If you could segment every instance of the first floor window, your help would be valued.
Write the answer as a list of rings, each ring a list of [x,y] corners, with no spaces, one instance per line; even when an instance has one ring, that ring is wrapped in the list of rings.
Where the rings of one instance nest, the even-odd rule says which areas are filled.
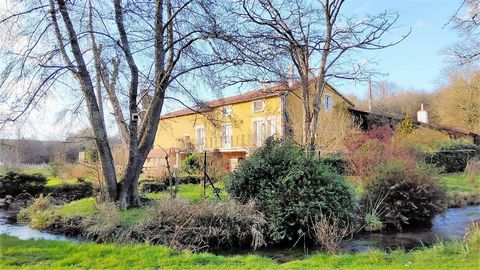
[[[272,136],[276,136],[276,119],[274,118],[270,119],[268,119],[267,122],[268,135],[269,137]]]
[[[231,124],[224,124],[222,127],[222,148],[231,148],[232,146],[232,128]]]
[[[254,131],[254,144],[257,146],[261,146],[265,140],[266,138],[265,134],[266,132],[266,128],[265,121],[261,120],[263,121],[255,121],[253,122],[254,126],[253,125]]]
[[[204,151],[205,149],[205,128],[203,127],[198,127],[196,130],[196,143],[199,151]]]

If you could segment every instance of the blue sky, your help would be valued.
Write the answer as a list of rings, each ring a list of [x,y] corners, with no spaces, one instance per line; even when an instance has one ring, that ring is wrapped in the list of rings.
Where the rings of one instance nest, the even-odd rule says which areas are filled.
[[[414,88],[419,90],[432,91],[438,86],[442,78],[442,72],[449,64],[442,52],[451,45],[459,40],[458,34],[448,26],[444,26],[461,4],[462,0],[364,0],[355,0],[348,4],[348,10],[353,14],[361,15],[377,13],[386,10],[396,10],[401,14],[397,25],[401,27],[395,31],[399,34],[403,33],[411,27],[413,32],[401,43],[393,47],[382,50],[361,54],[368,59],[375,59],[378,64],[377,69],[388,76],[376,78],[394,82],[404,88]],[[366,91],[366,85],[340,85],[339,90],[343,92],[364,96]]]
[[[392,38],[398,38],[411,28],[412,32],[403,42],[393,47],[377,51],[362,52],[357,56],[363,59],[374,60],[378,63],[376,70],[388,75],[372,78],[376,80],[386,80],[391,81],[403,88],[431,91],[435,90],[442,80],[443,71],[449,64],[441,52],[460,39],[457,33],[445,25],[461,4],[463,0],[349,0],[346,5],[344,11],[347,16],[354,15],[360,18],[368,14],[374,14],[389,10],[399,11],[400,15],[398,22],[398,29],[391,34]],[[23,136],[30,138],[45,139],[63,139],[68,131],[72,131],[88,125],[86,119],[73,121],[66,120],[62,126],[54,123],[66,97],[57,94],[50,97],[43,108],[36,111],[33,118],[28,121],[22,129]],[[365,97],[367,86],[363,84],[357,84],[349,82],[333,82],[340,92]],[[11,137],[15,134],[14,129],[0,130],[0,137]],[[224,96],[252,90],[245,86],[240,89],[224,92]],[[164,111],[178,108],[178,104],[166,104]],[[202,97],[214,97],[215,95],[202,91]],[[109,126],[114,126],[113,120],[107,120]],[[46,126],[53,127],[45,130]]]

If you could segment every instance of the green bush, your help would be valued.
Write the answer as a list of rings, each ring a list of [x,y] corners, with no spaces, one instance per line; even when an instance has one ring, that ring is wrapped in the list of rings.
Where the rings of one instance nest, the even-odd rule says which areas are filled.
[[[227,173],[227,169],[229,165],[229,161],[223,158],[222,154],[218,151],[214,151],[206,154],[206,161],[203,153],[192,153],[186,156],[181,162],[179,171],[181,176],[191,176],[195,177],[199,176],[203,176],[206,164],[206,171],[210,178],[214,181],[223,181]],[[186,182],[189,183],[196,183],[194,182]]]
[[[425,153],[425,161],[438,167],[442,167],[447,173],[464,171],[469,160],[475,157],[480,157],[480,146],[473,144],[460,140],[451,140],[441,145],[437,152],[429,153]]]
[[[34,196],[42,192],[43,192],[45,184],[47,183],[47,179],[43,175],[37,174],[32,175],[20,173],[13,172],[9,171],[4,175],[0,175],[0,197],[4,197],[7,195],[16,196],[24,192],[26,192]]]
[[[180,171],[182,172],[190,175],[195,174],[199,174],[202,166],[202,155],[197,153],[194,153],[190,154],[181,161],[180,167]]]
[[[333,157],[325,157],[321,159],[322,163],[323,163],[329,166],[336,172],[340,174],[345,175],[347,172],[348,165],[347,160],[341,157],[331,156]]]
[[[67,203],[84,198],[91,197],[93,196],[95,191],[92,185],[92,183],[83,181],[78,183],[70,184],[62,184],[54,186],[50,186],[45,188],[45,193],[56,202]]]
[[[404,134],[412,134],[417,128],[416,126],[410,118],[404,118],[403,120],[398,123],[397,128],[398,131]]]
[[[379,216],[381,222],[395,229],[400,230],[409,225],[414,225],[429,224],[434,216],[445,211],[447,196],[438,176],[438,169],[432,166],[420,164],[415,167],[408,166],[404,161],[391,161],[377,167],[370,182],[366,184],[362,201],[364,207],[375,209],[375,213]]]
[[[283,144],[268,140],[265,146],[259,149],[242,163],[240,167],[230,175],[226,185],[231,197],[242,203],[254,201],[257,208],[264,214],[269,226],[268,240],[274,243],[285,241],[295,241],[301,238],[309,240],[314,239],[313,228],[315,222],[319,220],[322,215],[326,216],[335,215],[344,223],[353,216],[354,203],[354,194],[352,189],[341,175],[333,171],[330,166],[324,164],[318,157],[306,157],[302,149],[289,143]]]
[[[200,184],[203,180],[203,176],[195,175],[187,175],[183,176],[171,177],[172,183],[175,184],[175,181],[178,181],[178,184],[182,185],[183,184]],[[163,183],[168,186],[170,181],[170,179],[167,175],[167,177],[164,177],[162,180]]]
[[[364,219],[365,231],[378,231],[382,229],[384,225],[379,217],[374,213],[373,213],[369,212],[371,213],[366,213]]]
[[[47,169],[49,174],[54,177],[58,177],[60,172],[60,165],[56,162],[50,162]]]
[[[143,180],[145,181],[141,181],[139,185],[139,191],[143,193],[153,193],[165,191],[167,189],[168,185],[163,182],[154,180]]]
[[[190,184],[200,184],[204,178],[202,176],[192,175],[184,175],[186,176],[170,177],[166,176],[159,180],[155,180],[151,179],[147,180],[144,180],[139,183],[139,190],[144,193],[152,193],[164,191],[168,188],[170,184],[170,180],[173,185],[175,185],[175,181],[177,181],[179,185]]]

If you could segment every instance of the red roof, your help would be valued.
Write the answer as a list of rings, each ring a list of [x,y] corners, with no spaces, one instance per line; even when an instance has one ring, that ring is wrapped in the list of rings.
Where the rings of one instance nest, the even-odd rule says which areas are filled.
[[[163,119],[187,115],[205,112],[212,110],[213,108],[228,105],[261,99],[265,98],[270,97],[278,96],[288,89],[287,84],[280,84],[272,87],[254,90],[238,95],[233,96],[214,100],[207,102],[204,104],[196,106],[193,108],[187,108],[165,114],[160,118]],[[327,83],[329,87],[351,105],[353,106],[355,105],[344,96],[335,89],[334,87]],[[297,87],[300,83],[296,83],[293,88]]]
[[[154,148],[156,149],[151,149],[148,154],[147,157],[148,158],[165,158],[166,154],[164,150],[162,149],[158,149]]]

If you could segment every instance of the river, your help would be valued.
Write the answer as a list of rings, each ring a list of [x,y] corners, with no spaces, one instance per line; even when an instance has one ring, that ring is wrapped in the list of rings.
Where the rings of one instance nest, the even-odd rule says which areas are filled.
[[[347,243],[343,249],[346,252],[362,252],[372,249],[391,250],[401,247],[407,250],[415,249],[423,245],[429,245],[440,240],[445,241],[450,241],[454,239],[462,239],[469,224],[473,222],[480,222],[480,206],[468,206],[470,207],[448,209],[443,215],[438,215],[433,219],[431,228],[416,228],[400,233],[380,233],[360,234],[355,236],[352,240]],[[0,210],[0,234],[4,234],[17,237],[24,240],[31,239],[40,239],[78,242],[79,240],[61,235],[57,235],[32,229],[26,225],[8,223],[8,217],[15,213]],[[305,250],[301,248],[288,249],[282,248],[265,248],[254,251],[234,249],[216,252],[217,254],[224,255],[255,254],[270,257],[280,262],[284,262],[299,259],[305,256]],[[312,249],[307,252],[307,254],[318,250]]]
[[[17,224],[13,224],[8,221],[8,217],[10,217],[16,213],[0,210],[0,234],[3,234],[17,237],[23,240],[36,239],[55,240],[75,242],[78,242],[78,240],[74,238],[67,237],[62,235],[58,235],[33,229],[27,225]]]

